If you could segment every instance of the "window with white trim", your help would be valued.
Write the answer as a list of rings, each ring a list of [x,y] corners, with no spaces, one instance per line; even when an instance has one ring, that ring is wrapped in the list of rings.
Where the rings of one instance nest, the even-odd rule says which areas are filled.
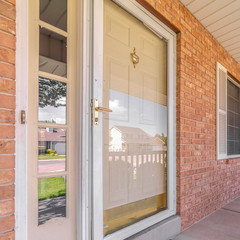
[[[227,69],[222,66],[221,64],[217,63],[217,147],[218,159],[221,159],[233,157],[240,156],[240,86],[233,80],[227,76]]]

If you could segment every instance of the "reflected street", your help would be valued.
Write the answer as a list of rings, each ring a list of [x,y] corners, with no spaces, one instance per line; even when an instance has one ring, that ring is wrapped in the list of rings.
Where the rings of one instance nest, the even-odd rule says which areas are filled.
[[[64,171],[65,169],[65,159],[51,159],[47,160],[39,160],[38,163],[38,167],[39,173],[45,173],[49,172]]]

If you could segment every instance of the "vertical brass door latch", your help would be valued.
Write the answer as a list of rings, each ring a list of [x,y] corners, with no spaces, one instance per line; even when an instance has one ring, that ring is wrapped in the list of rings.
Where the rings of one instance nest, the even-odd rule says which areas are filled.
[[[136,50],[134,46],[133,53],[130,53],[131,59],[133,63],[135,69],[136,65],[137,63],[138,65],[139,61],[139,57],[136,53]]]
[[[21,124],[25,124],[26,122],[26,114],[24,110],[21,110]]]
[[[94,124],[97,125],[99,124],[99,112],[112,112],[112,110],[104,107],[100,107],[98,104],[98,99],[95,99],[94,102],[92,98],[91,103],[91,125],[93,125],[93,117],[94,119]]]

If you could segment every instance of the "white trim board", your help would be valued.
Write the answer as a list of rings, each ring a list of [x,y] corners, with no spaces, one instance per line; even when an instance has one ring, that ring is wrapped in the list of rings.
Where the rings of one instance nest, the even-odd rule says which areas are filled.
[[[78,117],[79,121],[78,128],[78,133],[82,132],[80,137],[79,135],[80,142],[80,146],[81,152],[79,152],[79,172],[81,169],[81,177],[79,177],[78,181],[81,182],[81,192],[79,195],[81,203],[78,208],[79,215],[77,234],[78,239],[86,240],[91,239],[91,137],[91,128],[90,124],[91,120],[91,112],[90,105],[91,93],[91,89],[90,82],[92,78],[90,69],[92,69],[92,24],[92,1],[84,0],[80,5],[82,15],[79,13],[79,22],[81,19],[82,23],[79,27],[79,34],[78,39],[82,42],[82,46],[78,46],[78,64],[80,64],[78,75],[79,83],[78,81],[79,87],[78,88],[81,93],[78,100],[79,105],[79,109]]]
[[[16,136],[16,144],[15,151],[16,149],[15,166],[15,239],[18,240],[27,239],[27,171],[27,124],[21,124],[20,119],[20,114],[21,110],[25,110],[27,116],[28,92],[28,0],[22,0],[20,1],[16,1],[16,116],[15,118],[16,122],[15,126]]]

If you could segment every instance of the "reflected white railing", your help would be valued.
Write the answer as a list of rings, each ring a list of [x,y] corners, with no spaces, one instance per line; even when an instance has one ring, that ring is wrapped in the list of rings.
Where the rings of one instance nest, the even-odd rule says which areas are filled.
[[[134,153],[130,154],[127,152],[108,152],[104,159],[109,161],[104,161],[104,169],[105,167],[104,176],[104,209],[108,209],[151,197],[164,193],[166,193],[167,179],[166,171],[167,165],[167,151],[147,151],[143,153]]]

